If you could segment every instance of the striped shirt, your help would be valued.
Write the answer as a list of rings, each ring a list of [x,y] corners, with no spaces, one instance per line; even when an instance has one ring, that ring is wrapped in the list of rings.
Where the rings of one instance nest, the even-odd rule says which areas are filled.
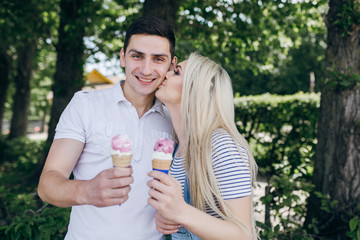
[[[222,196],[224,200],[228,200],[247,196],[251,194],[250,171],[247,154],[245,149],[239,145],[240,155],[236,145],[230,134],[223,129],[217,129],[212,135],[212,164],[215,176]],[[170,172],[181,184],[183,192],[184,190],[184,186],[186,175],[184,167],[185,165],[185,159],[182,157],[174,157],[170,170]],[[216,213],[207,206],[206,208],[206,212],[211,215],[220,218]],[[217,206],[220,210],[218,203]]]

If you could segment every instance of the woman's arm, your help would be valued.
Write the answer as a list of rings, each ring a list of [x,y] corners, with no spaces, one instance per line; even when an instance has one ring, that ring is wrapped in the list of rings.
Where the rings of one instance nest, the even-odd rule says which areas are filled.
[[[231,222],[214,217],[189,205],[184,201],[180,184],[174,177],[155,171],[153,171],[148,174],[155,179],[148,182],[150,188],[149,193],[150,197],[148,201],[158,212],[163,218],[182,225],[200,238],[205,239],[251,239],[246,233],[246,232]],[[230,210],[238,220],[245,224],[248,229],[251,229],[251,219],[250,215],[251,207],[251,199],[249,195],[248,197],[239,198],[225,201]]]

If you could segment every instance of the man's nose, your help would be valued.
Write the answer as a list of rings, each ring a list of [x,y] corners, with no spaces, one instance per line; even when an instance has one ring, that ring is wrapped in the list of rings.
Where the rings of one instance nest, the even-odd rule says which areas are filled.
[[[151,61],[147,60],[144,60],[141,67],[141,73],[144,75],[151,75],[152,73],[152,68]]]

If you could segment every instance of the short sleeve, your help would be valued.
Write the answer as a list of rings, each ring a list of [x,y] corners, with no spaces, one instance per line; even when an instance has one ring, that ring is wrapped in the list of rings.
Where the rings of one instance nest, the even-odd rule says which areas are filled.
[[[212,156],[214,173],[218,183],[223,199],[226,200],[243,197],[251,195],[251,190],[250,169],[249,165],[248,158],[246,151],[243,147],[239,145],[237,146],[232,138],[229,133],[222,129],[218,129],[213,133],[212,138]]]
[[[80,91],[75,94],[63,112],[56,127],[56,131],[54,139],[69,138],[77,140],[85,143],[86,139],[85,130],[85,120],[87,116],[86,111],[86,104],[84,103],[85,99],[87,93]]]

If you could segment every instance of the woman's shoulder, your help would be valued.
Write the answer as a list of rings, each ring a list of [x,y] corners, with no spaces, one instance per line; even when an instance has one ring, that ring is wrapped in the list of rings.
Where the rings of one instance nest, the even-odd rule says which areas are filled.
[[[222,128],[218,128],[214,130],[212,134],[212,141],[218,141],[220,139],[225,138],[229,138],[233,139],[232,138],[229,132]]]
[[[235,156],[242,156],[239,158],[243,158],[248,159],[247,154],[245,148],[238,143],[232,136],[229,132],[222,128],[218,128],[213,132],[212,137],[212,148],[213,158],[215,158],[215,160],[224,156],[232,156],[231,158]]]
[[[212,134],[212,145],[215,149],[220,147],[224,145],[235,145],[234,139],[233,138],[229,132],[222,128],[217,128]]]

